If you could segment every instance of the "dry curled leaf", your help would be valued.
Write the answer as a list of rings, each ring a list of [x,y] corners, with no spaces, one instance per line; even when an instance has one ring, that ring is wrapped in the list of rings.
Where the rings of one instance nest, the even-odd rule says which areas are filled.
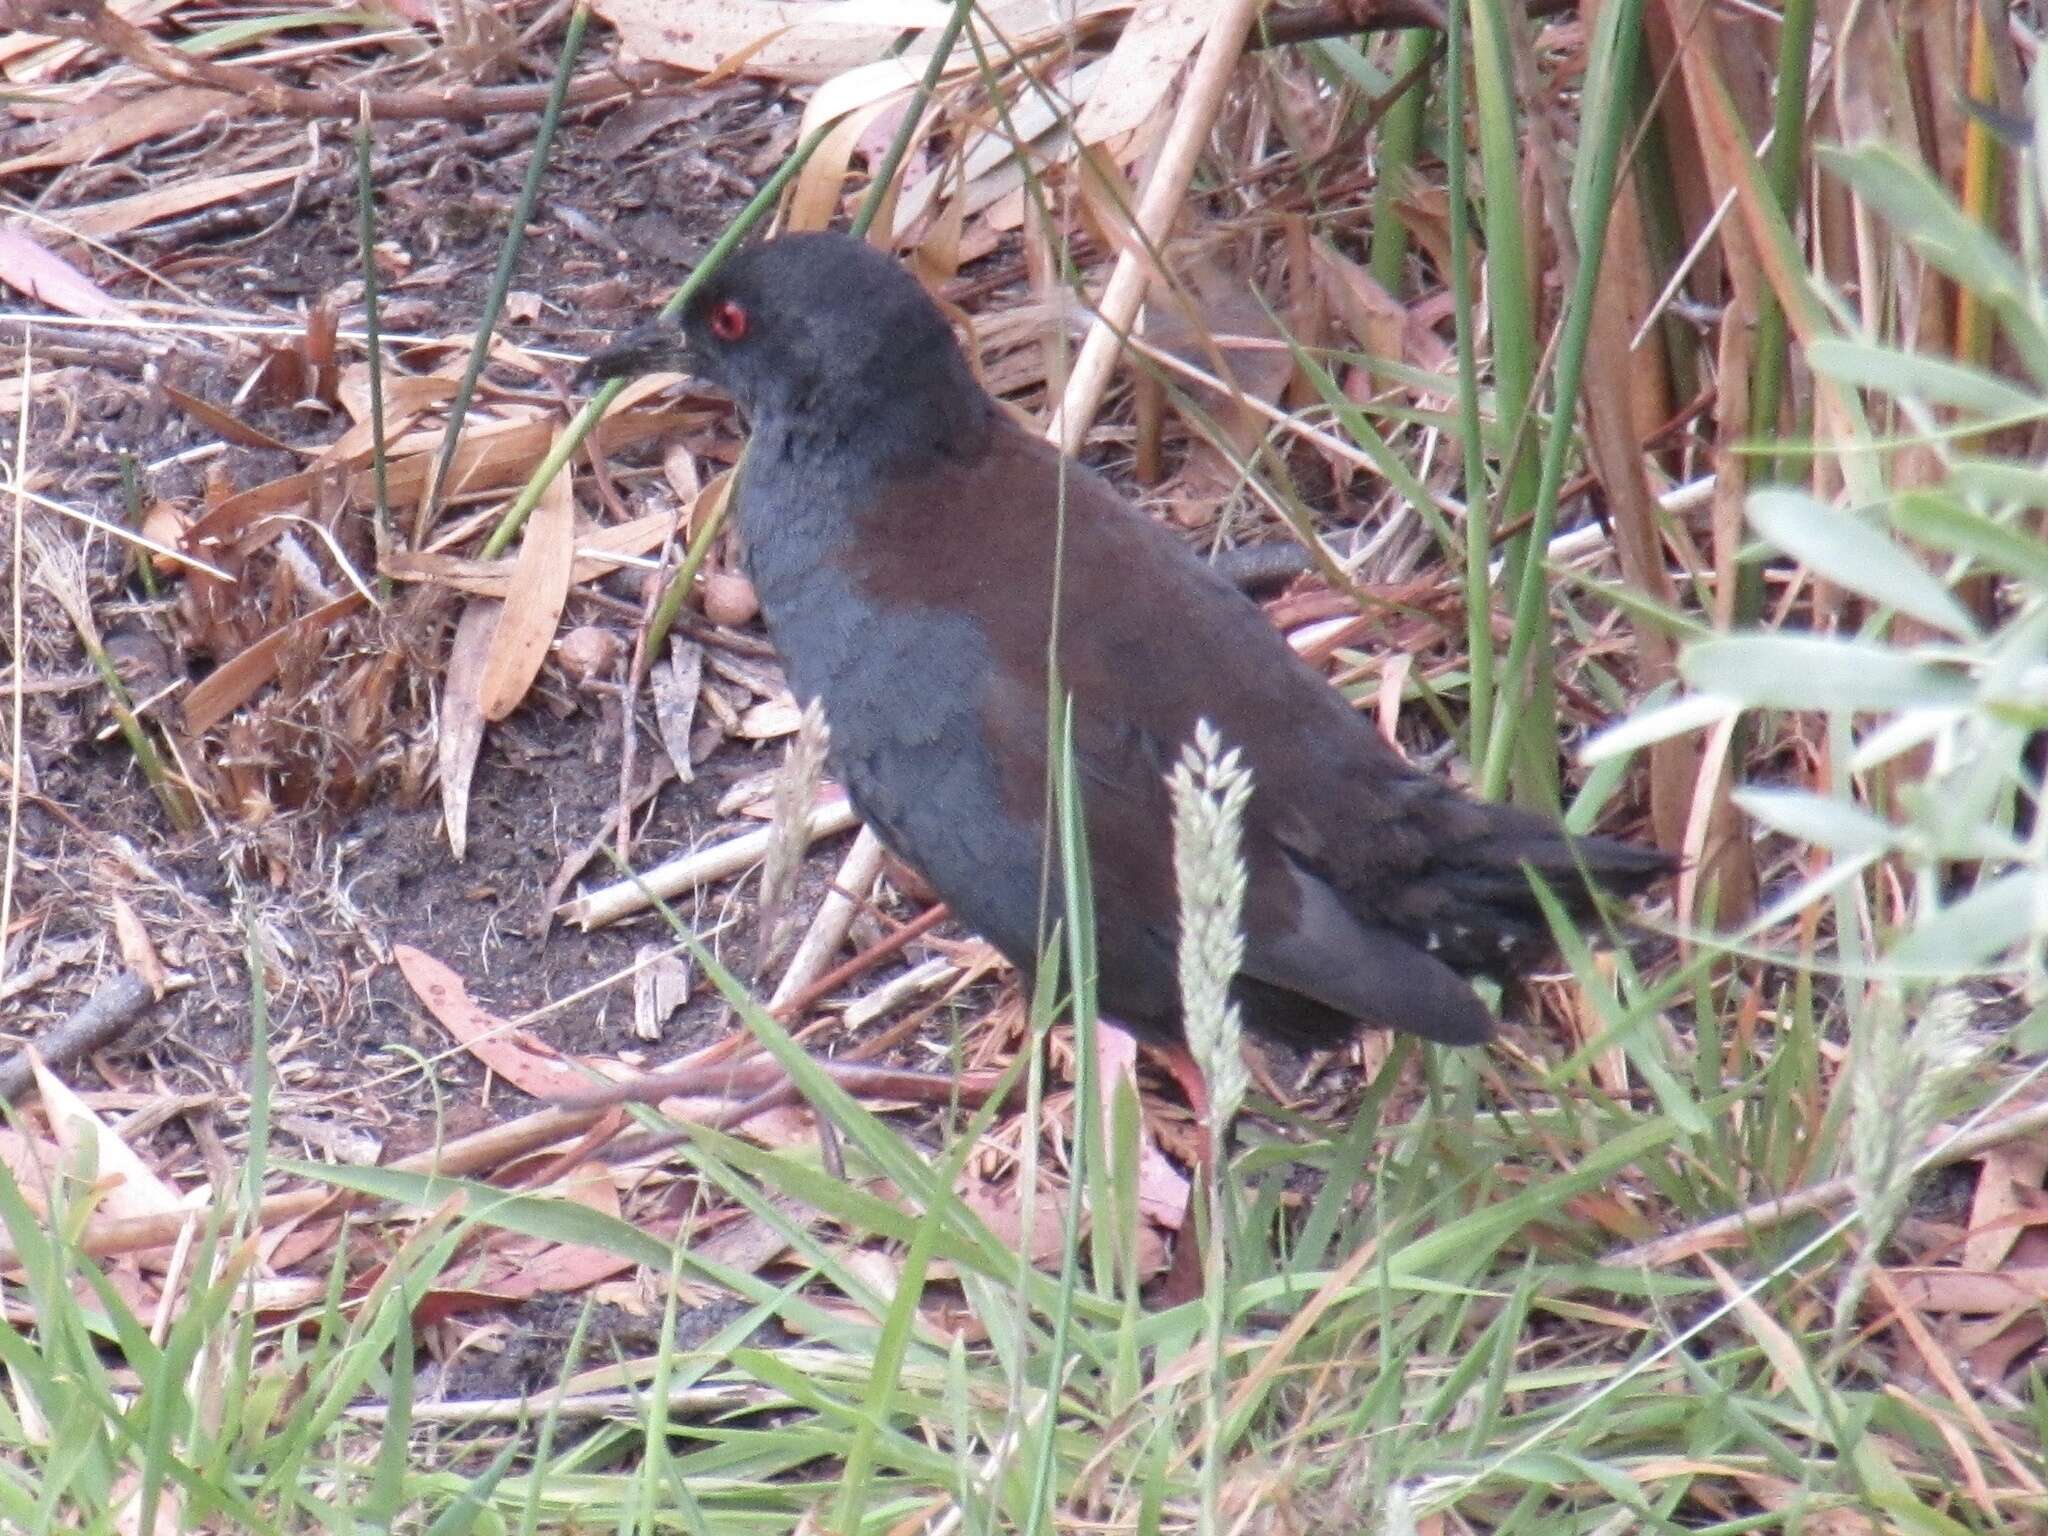
[[[498,1076],[537,1098],[554,1098],[589,1089],[593,1078],[524,1030],[515,1029],[471,999],[462,977],[439,960],[414,947],[402,944],[393,946],[393,960],[423,1006],[459,1042]]]
[[[203,1185],[182,1196],[159,1176],[122,1138],[36,1056],[31,1061],[43,1109],[67,1161],[78,1167],[76,1159],[85,1155],[98,1172],[99,1185],[94,1202],[98,1211],[112,1217],[144,1217],[180,1211],[202,1211],[212,1202],[211,1192]]]
[[[571,474],[566,464],[542,495],[526,526],[505,602],[492,637],[479,692],[480,706],[487,721],[505,719],[524,698],[545,660],[567,598],[574,559],[574,504]]]
[[[232,118],[247,110],[251,102],[224,91],[191,87],[150,90],[138,100],[125,94],[101,93],[56,122],[64,125],[60,135],[39,148],[0,163],[0,178],[34,170],[100,162],[124,149],[166,133],[183,132],[210,117]]]
[[[692,740],[696,709],[702,683],[704,648],[679,636],[672,636],[670,662],[651,668],[650,677],[657,727],[664,748],[681,782],[688,784],[694,779]]]
[[[33,300],[77,317],[98,320],[127,318],[129,309],[69,262],[18,230],[0,228],[0,283]]]
[[[467,814],[471,784],[485,724],[479,696],[491,637],[496,629],[500,604],[490,599],[471,603],[458,623],[447,663],[442,694],[440,729],[436,741],[443,817],[452,857],[460,862],[466,855]]]
[[[187,732],[197,735],[219,724],[272,680],[288,648],[332,631],[340,620],[364,604],[365,599],[359,592],[351,592],[274,630],[227,661],[185,695],[182,718]]]
[[[106,241],[152,223],[220,203],[241,200],[299,177],[305,167],[296,164],[259,171],[228,174],[174,182],[148,191],[66,210],[60,222],[67,231],[83,239]]]
[[[660,1039],[667,1019],[688,1002],[693,986],[693,973],[687,959],[667,946],[642,945],[636,953],[634,976],[634,1032],[641,1040],[652,1041]]]
[[[1181,68],[1203,40],[1214,13],[1214,0],[1142,0],[1130,17],[1110,54],[1108,67],[1075,120],[1074,133],[1083,144],[1106,143],[1141,126],[1158,110],[1176,84]]]
[[[165,996],[168,980],[166,970],[139,916],[130,903],[117,893],[109,893],[108,897],[115,933],[125,964],[149,986],[154,997],[160,1000]]]

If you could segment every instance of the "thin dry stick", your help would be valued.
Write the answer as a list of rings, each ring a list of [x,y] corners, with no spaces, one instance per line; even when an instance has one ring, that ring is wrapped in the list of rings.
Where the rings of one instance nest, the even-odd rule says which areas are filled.
[[[9,501],[13,513],[10,574],[12,674],[8,759],[7,827],[4,851],[4,870],[0,870],[0,984],[6,983],[8,940],[13,929],[13,902],[17,875],[22,796],[27,767],[24,738],[25,701],[24,684],[28,663],[24,646],[25,520],[26,463],[33,398],[33,334],[25,329],[22,352],[19,411]]]
[[[882,866],[883,848],[871,829],[863,826],[842,862],[822,903],[769,1001],[770,1010],[779,1010],[825,972],[829,961],[848,935],[853,919],[875,885]]]
[[[397,1161],[390,1166],[399,1172],[456,1177],[500,1166],[535,1149],[547,1147],[580,1133],[609,1111],[597,1109],[568,1110],[549,1108]],[[101,1219],[89,1222],[76,1241],[76,1250],[92,1257],[160,1248],[176,1240],[186,1224],[205,1220],[205,1211],[175,1210],[139,1217]],[[310,1215],[331,1203],[338,1209],[369,1199],[323,1187],[293,1189],[262,1200],[254,1224],[263,1227]],[[12,1243],[0,1239],[0,1269],[18,1265],[20,1256]]]
[[[0,1102],[10,1102],[25,1091],[33,1080],[33,1054],[40,1057],[46,1066],[60,1066],[104,1047],[119,1035],[153,998],[151,986],[134,972],[123,970],[101,984],[87,1001],[57,1026],[42,1033],[33,1046],[0,1063]]]
[[[1852,1180],[1841,1176],[1777,1198],[1759,1202],[1740,1211],[1652,1241],[1612,1252],[1600,1263],[1622,1268],[1661,1267],[1709,1250],[1742,1242],[1756,1231],[1839,1205],[1853,1195]],[[1918,1170],[1964,1162],[2008,1141],[2048,1128],[2048,1101],[2042,1101],[1943,1142],[1932,1138]]]
[[[1161,246],[1179,211],[1203,144],[1218,113],[1260,5],[1258,0],[1223,0],[1205,37],[1155,165],[1138,201],[1132,240],[1120,254],[1087,337],[1076,360],[1060,405],[1046,429],[1046,437],[1068,453],[1077,452],[1109,381],[1124,336],[1131,331],[1150,276],[1149,252]]]
[[[764,828],[666,863],[650,871],[581,896],[560,907],[558,916],[587,930],[604,926],[648,907],[650,896],[666,899],[745,870],[765,855],[772,833]],[[852,828],[859,820],[849,804],[838,801],[812,810],[809,834],[814,841]]]
[[[884,938],[820,977],[774,1008],[777,1017],[785,1022],[800,1018],[830,994],[873,968],[950,917],[950,909],[942,903],[931,907]]]
[[[795,1086],[781,1062],[759,1055],[742,1061],[726,1061],[638,1074],[615,1082],[559,1095],[557,1102],[567,1109],[584,1110],[629,1103],[655,1104],[667,1099],[753,1095]],[[899,1099],[921,1103],[958,1102],[972,1109],[980,1106],[999,1087],[1001,1074],[989,1071],[962,1074],[926,1072],[880,1065],[861,1060],[812,1057],[815,1066],[854,1097]]]
[[[772,1006],[772,1011],[781,1023],[792,1024],[839,987],[876,966],[949,916],[948,907],[939,903],[892,934]],[[690,1074],[751,1058],[761,1052],[760,1042],[750,1030],[738,1030],[682,1060],[633,1077],[617,1080],[612,1087],[634,1087],[637,1091],[619,1098],[644,1099],[655,1089]],[[817,1025],[798,1030],[795,1037],[801,1045]],[[674,1090],[664,1089],[653,1097],[664,1097]],[[866,1059],[859,1052],[854,1059]]]

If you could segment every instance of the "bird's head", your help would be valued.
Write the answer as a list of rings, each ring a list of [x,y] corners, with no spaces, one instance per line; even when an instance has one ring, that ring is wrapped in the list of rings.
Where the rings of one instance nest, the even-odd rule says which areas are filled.
[[[935,407],[945,416],[981,394],[944,316],[918,283],[894,259],[853,237],[835,232],[788,235],[742,251],[729,258],[690,299],[677,320],[657,320],[627,333],[589,359],[579,377],[605,379],[664,369],[684,370],[729,392],[756,427],[791,418],[833,417],[854,430],[870,415],[896,417],[906,408]]]

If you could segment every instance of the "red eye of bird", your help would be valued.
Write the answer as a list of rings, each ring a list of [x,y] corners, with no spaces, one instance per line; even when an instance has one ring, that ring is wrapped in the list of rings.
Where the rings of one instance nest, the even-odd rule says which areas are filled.
[[[749,328],[749,316],[745,307],[733,299],[721,300],[712,307],[708,319],[709,329],[716,338],[728,344],[735,343],[744,338]]]

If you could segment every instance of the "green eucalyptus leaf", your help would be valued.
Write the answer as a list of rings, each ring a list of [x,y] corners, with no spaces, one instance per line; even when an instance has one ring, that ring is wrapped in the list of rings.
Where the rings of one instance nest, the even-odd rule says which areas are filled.
[[[1591,766],[1632,753],[1642,747],[1717,724],[1741,710],[1738,700],[1696,692],[1637,712],[1600,732],[1582,749],[1581,760]]]
[[[1946,275],[1986,298],[1999,290],[2016,294],[2024,289],[2024,275],[2007,250],[1989,232],[1968,217],[1918,157],[1908,157],[1888,143],[1871,142],[1852,148],[1824,145],[1816,147],[1816,157],[1825,168],[1845,182]]]
[[[1797,840],[1851,855],[1875,855],[1892,848],[1899,840],[1898,829],[1852,802],[1801,790],[1750,787],[1735,791],[1735,801],[1748,815],[1767,826]]]
[[[1908,751],[1917,749],[1946,731],[1952,730],[1967,717],[1967,711],[1955,708],[1902,711],[1859,738],[1849,766],[1852,772],[1866,772]]]
[[[2023,508],[2048,508],[2048,470],[2007,459],[1972,457],[1959,457],[1949,466],[1948,485],[1956,491],[1988,501],[2010,503]]]
[[[1688,648],[1680,662],[1681,675],[1694,689],[1736,700],[1749,707],[1793,710],[1872,712],[1968,706],[1976,695],[1970,678],[1955,667],[1867,642],[1810,635],[1743,635],[1705,641]]]
[[[1951,553],[1966,556],[1998,571],[2043,586],[2048,586],[2048,546],[2038,539],[2016,531],[1965,505],[1960,499],[1940,489],[1906,491],[1897,497],[1890,512],[1892,523],[1906,536]],[[2048,479],[2044,479],[2044,493],[2048,493]]]
[[[1893,398],[1913,398],[1990,417],[2024,418],[2048,412],[2048,401],[1993,374],[1961,363],[1861,342],[1826,338],[1814,340],[1807,353],[1814,371],[1849,386],[1871,390]]]
[[[1920,159],[1907,156],[1891,144],[1873,141],[1853,148],[1817,145],[1814,156],[1825,169],[1852,187],[1923,259],[1978,297],[1994,314],[2033,378],[2048,382],[2048,335],[2042,328],[2026,275],[2009,250],[1991,232],[1968,215]]]
[[[1968,895],[1917,923],[1895,946],[1889,958],[1898,965],[1912,969],[1956,973],[1978,970],[2037,934],[2048,905],[2048,872],[2021,868],[1989,879]]]
[[[1886,534],[1848,511],[1828,506],[1799,491],[1774,488],[1752,493],[1747,506],[1748,519],[1766,539],[1824,578],[1952,634],[1969,637],[1977,632],[1973,619],[1936,576]]]

